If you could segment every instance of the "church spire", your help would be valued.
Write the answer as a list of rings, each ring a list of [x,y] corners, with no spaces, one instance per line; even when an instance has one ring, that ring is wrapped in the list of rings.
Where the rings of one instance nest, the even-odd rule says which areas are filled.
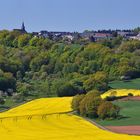
[[[24,22],[22,22],[21,30],[24,31],[26,31],[25,28]]]

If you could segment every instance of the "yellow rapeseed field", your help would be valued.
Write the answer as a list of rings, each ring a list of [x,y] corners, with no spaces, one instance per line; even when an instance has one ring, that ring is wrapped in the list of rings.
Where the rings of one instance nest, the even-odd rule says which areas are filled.
[[[140,90],[130,89],[114,89],[110,90],[106,92],[100,97],[105,98],[108,96],[113,96],[114,95],[118,97],[121,96],[126,96],[130,93],[131,93],[135,96],[140,96]]]
[[[41,99],[35,100],[15,108],[8,111],[0,114],[0,140],[140,140],[140,136],[131,136],[127,135],[117,134],[100,129],[94,125],[80,117],[73,115],[69,113],[68,112],[72,111],[71,106],[72,97],[66,97],[64,98],[53,98]]]

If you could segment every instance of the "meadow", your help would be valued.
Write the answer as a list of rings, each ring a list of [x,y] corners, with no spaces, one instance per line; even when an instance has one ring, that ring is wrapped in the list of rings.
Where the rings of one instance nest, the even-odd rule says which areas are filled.
[[[140,125],[140,101],[116,101],[112,103],[115,103],[113,104],[120,106],[118,107],[122,107],[121,108],[120,114],[122,116],[118,119],[112,120],[97,120],[95,121],[101,125],[106,126],[127,126]]]
[[[114,89],[140,89],[140,78],[136,78],[138,79],[134,79],[126,81],[113,81],[109,83],[109,86]]]

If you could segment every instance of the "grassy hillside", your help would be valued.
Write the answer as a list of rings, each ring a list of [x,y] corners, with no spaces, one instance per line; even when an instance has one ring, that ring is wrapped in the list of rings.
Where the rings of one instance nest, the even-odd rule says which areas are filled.
[[[114,81],[109,83],[109,86],[114,89],[140,89],[140,78],[136,78],[138,79],[135,79],[127,81]]]
[[[121,110],[120,115],[123,117],[120,119],[116,120],[112,120],[96,121],[100,124],[106,126],[121,126],[136,125],[140,125],[140,101],[116,101],[113,103],[121,107]]]

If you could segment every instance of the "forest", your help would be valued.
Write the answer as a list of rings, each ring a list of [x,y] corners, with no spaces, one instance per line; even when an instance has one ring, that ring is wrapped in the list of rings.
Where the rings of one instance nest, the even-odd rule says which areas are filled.
[[[70,43],[65,40],[61,39],[57,40],[52,40],[47,38],[35,37],[31,34],[22,34],[17,31],[10,31],[4,30],[0,32],[0,95],[2,99],[8,96],[12,97],[16,101],[21,102],[28,99],[33,99],[43,97],[50,97],[57,96],[61,97],[66,96],[72,96],[78,94],[84,94],[90,92],[88,91],[96,90],[100,91],[101,94],[111,88],[108,83],[112,81],[119,80],[135,79],[140,77],[140,41],[136,40],[128,40],[118,36],[112,39],[101,40],[97,42],[92,42],[84,40],[79,38]]]

